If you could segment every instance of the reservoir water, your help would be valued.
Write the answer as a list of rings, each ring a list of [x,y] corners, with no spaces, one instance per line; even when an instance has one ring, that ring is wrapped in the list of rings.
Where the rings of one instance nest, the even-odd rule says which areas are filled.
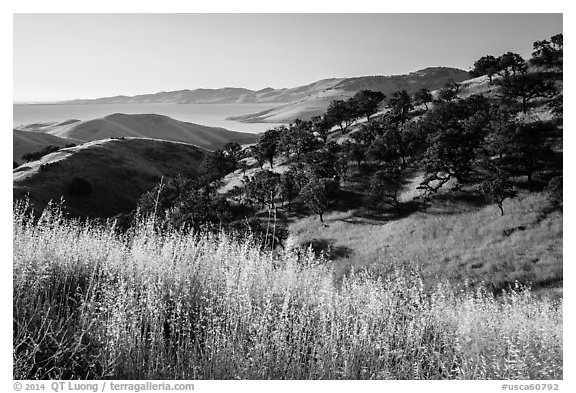
[[[137,114],[149,114],[153,113],[167,116],[179,120],[209,126],[222,127],[232,131],[237,131],[251,133],[261,133],[280,124],[270,123],[244,123],[225,119],[228,117],[249,114],[273,108],[280,104],[168,104],[148,103],[146,104],[20,104],[13,105],[13,126],[36,123],[49,122],[59,122],[71,119],[86,120],[103,117],[114,113]]]

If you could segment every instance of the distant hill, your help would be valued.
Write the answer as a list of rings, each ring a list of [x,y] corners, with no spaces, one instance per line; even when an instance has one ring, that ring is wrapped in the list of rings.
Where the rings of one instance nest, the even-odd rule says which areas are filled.
[[[321,115],[325,112],[330,102],[334,100],[345,100],[353,96],[356,92],[366,89],[383,92],[388,98],[396,91],[405,90],[411,93],[424,87],[433,90],[441,88],[449,81],[461,82],[470,78],[468,72],[458,69],[437,67],[435,68],[428,68],[405,75],[383,76],[369,76],[337,80],[332,86],[317,91],[297,101],[260,112],[252,114],[231,117],[228,119],[246,122],[261,122],[282,123],[291,122],[297,118],[307,120],[314,116]]]
[[[117,96],[94,99],[80,99],[58,102],[61,104],[122,104],[161,103],[184,104],[213,104],[236,103],[286,103],[301,99],[315,92],[320,91],[333,85],[345,79],[342,78],[333,78],[318,81],[310,84],[293,88],[282,88],[278,89],[270,88],[266,88],[256,91],[243,88],[235,88],[229,87],[217,89],[206,89],[182,90],[141,95],[131,96]]]
[[[62,138],[78,142],[85,142],[117,137],[150,138],[192,144],[208,150],[215,150],[223,147],[230,142],[236,142],[240,144],[249,144],[257,142],[259,135],[229,131],[223,128],[205,126],[176,120],[166,116],[154,114],[125,114],[117,113],[102,118],[85,121],[76,121],[53,124],[51,123],[36,125],[37,127],[30,126],[19,127],[18,130],[31,129]]]
[[[125,138],[127,139],[109,139],[89,142],[82,145],[63,149],[45,156],[40,160],[24,164],[13,171],[13,190],[14,200],[20,199],[28,195],[33,206],[41,210],[51,200],[57,202],[64,197],[67,212],[74,216],[87,217],[109,217],[134,209],[140,196],[155,186],[162,177],[172,177],[179,174],[190,175],[196,171],[204,160],[208,152],[195,146],[187,144],[149,139]],[[88,182],[92,191],[85,195],[76,195],[70,188],[74,178],[78,178]]]
[[[75,142],[70,140],[47,134],[40,132],[16,130],[13,130],[13,161],[19,164],[23,163],[22,156],[25,154],[36,152],[41,150],[48,146],[54,146],[63,147]]]
[[[256,103],[278,103],[279,107],[253,114],[233,117],[229,119],[247,122],[290,122],[297,118],[306,119],[324,112],[331,100],[338,99],[345,99],[354,95],[357,91],[365,89],[381,91],[388,96],[395,91],[403,89],[412,92],[423,87],[433,90],[443,87],[448,80],[460,81],[469,79],[469,73],[461,69],[442,67],[432,67],[403,75],[381,76],[364,76],[360,77],[323,79],[313,83],[293,88],[267,88],[255,91],[243,88],[234,88],[182,90],[132,96],[118,96],[93,99],[81,99],[59,102],[63,104],[119,104],[154,103],[191,104]]]

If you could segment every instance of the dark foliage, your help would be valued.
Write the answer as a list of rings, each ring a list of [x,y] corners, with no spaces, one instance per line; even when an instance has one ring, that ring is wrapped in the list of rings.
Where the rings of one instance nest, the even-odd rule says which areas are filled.
[[[498,205],[502,216],[504,215],[503,202],[507,199],[514,198],[517,194],[508,178],[508,176],[504,171],[500,171],[495,173],[486,179],[481,185],[481,190],[487,197]]]
[[[563,35],[561,33],[551,37],[550,41],[546,40],[538,41],[534,42],[533,47],[534,51],[530,60],[531,65],[552,68],[557,67],[561,69],[563,66]]]
[[[280,149],[280,139],[284,130],[285,132],[285,127],[282,126],[277,128],[266,131],[262,136],[259,141],[256,148],[257,155],[260,159],[259,162],[263,162],[266,160],[270,163],[270,167],[273,168],[274,160]]]
[[[309,208],[317,214],[318,214],[321,222],[324,222],[323,215],[327,209],[330,202],[336,195],[339,188],[338,183],[332,179],[320,178],[314,176],[311,176],[306,184],[300,192],[300,196]]]
[[[280,189],[279,190],[280,182],[280,175],[274,172],[266,170],[264,170],[257,173],[254,177],[247,180],[245,184],[246,195],[252,204],[260,204],[263,209],[265,207],[272,208],[276,207],[276,202]]]
[[[362,115],[361,110],[356,100],[351,98],[346,101],[340,100],[334,100],[329,105],[325,117],[326,121],[333,126],[338,126],[343,133]]]
[[[208,180],[212,181],[220,179],[229,173],[232,172],[238,168],[237,155],[225,150],[218,150],[207,156],[207,157],[204,163],[203,174]]]
[[[530,74],[522,74],[502,79],[499,83],[501,86],[501,96],[504,101],[509,102],[518,102],[523,113],[527,113],[531,101],[537,98],[554,98],[558,93],[555,87],[554,81],[547,79],[537,72]]]
[[[388,106],[391,110],[391,114],[396,119],[401,122],[405,122],[408,118],[408,113],[414,108],[411,96],[407,92],[406,90],[400,90],[402,91],[395,92],[392,97],[388,101]]]
[[[499,69],[499,60],[492,55],[488,55],[482,57],[474,63],[474,66],[470,74],[475,77],[486,75],[489,77],[490,84],[492,83],[492,79],[494,75]]]
[[[401,212],[401,204],[399,200],[400,192],[402,184],[402,170],[399,166],[391,164],[383,165],[383,166],[371,176],[369,185],[368,198],[371,203],[377,208],[381,208],[384,205],[392,206],[399,215]]]
[[[296,160],[300,163],[301,156],[314,150],[319,143],[312,130],[313,126],[312,122],[302,121],[298,119],[288,128],[283,129],[279,141],[279,149],[289,157],[293,152],[296,156]]]
[[[563,94],[559,94],[549,101],[548,105],[551,109],[552,114],[557,118],[562,120],[563,116]]]
[[[52,145],[49,145],[39,151],[25,154],[21,157],[22,159],[23,160],[27,162],[34,161],[38,160],[46,155],[57,151],[60,150],[60,147]]]
[[[516,75],[525,73],[527,70],[527,66],[526,62],[519,54],[511,52],[507,52],[498,58],[498,69],[496,73],[500,75],[505,79],[511,75],[516,76]]]
[[[92,191],[92,186],[89,181],[78,177],[74,177],[68,185],[67,190],[70,195],[77,197],[85,197],[91,194],[93,190]]]
[[[453,176],[460,182],[464,182],[471,169],[476,158],[477,150],[480,146],[488,130],[489,118],[489,103],[483,96],[472,96],[466,99],[439,104],[421,124],[422,132],[427,135],[426,144],[426,149],[422,158],[422,167],[428,175],[422,186],[431,191],[437,191],[429,186],[431,182],[440,178],[447,180]]]
[[[429,110],[428,103],[430,103],[433,101],[433,97],[429,89],[425,88],[423,88],[419,90],[414,94],[414,104],[417,105],[424,105],[427,111]]]
[[[369,121],[371,116],[377,112],[378,112],[380,104],[386,97],[384,94],[378,91],[364,90],[360,90],[353,98],[358,108],[357,112],[359,115],[366,116],[366,120]]]

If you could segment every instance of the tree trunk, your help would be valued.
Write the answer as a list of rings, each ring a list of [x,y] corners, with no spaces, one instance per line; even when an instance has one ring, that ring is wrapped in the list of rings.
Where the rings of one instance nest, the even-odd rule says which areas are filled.
[[[524,98],[522,101],[522,110],[525,115],[527,112],[527,102]]]
[[[504,214],[504,212],[502,202],[499,202],[498,204],[499,210],[500,208],[501,216],[505,215]]]
[[[324,223],[323,217],[323,213],[319,213],[319,215],[321,223]]]

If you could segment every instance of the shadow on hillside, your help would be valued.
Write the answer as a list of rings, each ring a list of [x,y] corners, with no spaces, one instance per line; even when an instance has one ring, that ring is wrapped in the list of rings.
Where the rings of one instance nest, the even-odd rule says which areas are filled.
[[[329,260],[333,260],[339,258],[345,258],[351,256],[354,250],[345,246],[334,246],[336,239],[324,239],[322,238],[318,239],[314,238],[314,239],[301,242],[300,246],[304,248],[311,248],[315,255],[318,257],[322,256]]]
[[[341,188],[338,193],[338,199],[332,204],[331,209],[333,211],[346,211],[357,208],[363,205],[364,201],[364,194],[358,191],[352,189],[346,188]]]
[[[563,175],[563,152],[552,152],[547,158],[544,170],[535,171],[533,175],[532,191],[544,191],[552,178]],[[517,171],[515,174],[516,177],[513,185],[518,188],[526,191],[530,190],[529,184],[524,173]]]
[[[467,191],[469,192],[461,192],[445,193],[433,195],[425,202],[426,208],[424,209],[428,214],[449,215],[459,214],[469,209],[477,209],[488,205],[492,203],[481,193]]]
[[[399,212],[395,209],[391,207],[382,209],[375,209],[365,205],[360,207],[357,205],[353,207],[356,209],[350,209],[354,212],[348,217],[339,221],[341,221],[353,224],[361,224],[365,225],[368,221],[374,223],[384,223],[404,219],[417,212],[426,210],[429,207],[426,201],[420,200],[415,200],[401,203]]]

